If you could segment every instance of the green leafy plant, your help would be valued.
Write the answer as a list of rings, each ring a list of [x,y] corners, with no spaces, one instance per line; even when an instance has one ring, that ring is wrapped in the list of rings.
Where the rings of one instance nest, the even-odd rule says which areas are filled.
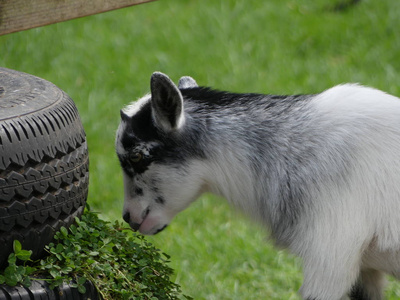
[[[0,284],[4,283],[11,286],[14,286],[20,283],[26,286],[30,286],[31,282],[29,275],[36,271],[35,267],[25,266],[21,266],[17,265],[17,259],[22,261],[26,261],[30,260],[30,257],[32,253],[31,251],[23,250],[20,242],[16,240],[14,243],[14,252],[9,255],[8,261],[9,265],[0,275]]]
[[[51,289],[61,285],[65,282],[76,288],[82,293],[87,292],[84,285],[87,280],[92,281],[104,299],[170,299],[191,298],[181,294],[180,287],[169,279],[174,271],[166,265],[170,256],[161,252],[148,242],[140,235],[132,233],[130,229],[125,228],[118,222],[111,224],[98,218],[97,214],[87,210],[80,219],[76,219],[76,225],[71,225],[69,229],[63,227],[55,236],[55,242],[45,247],[50,254],[43,259],[34,262],[30,261],[31,251],[23,250],[19,241],[14,241],[14,253],[11,253],[8,259],[9,266],[0,273],[0,282],[12,286],[22,284],[29,287],[32,280],[40,279],[48,282]]]

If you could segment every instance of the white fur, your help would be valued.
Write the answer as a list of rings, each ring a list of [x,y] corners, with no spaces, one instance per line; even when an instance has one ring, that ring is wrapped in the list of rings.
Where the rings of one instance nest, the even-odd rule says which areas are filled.
[[[191,171],[188,176],[176,176],[176,170],[167,166],[150,166],[148,170],[142,175],[138,175],[133,180],[124,174],[125,199],[124,200],[124,211],[129,212],[133,221],[139,223],[143,223],[143,211],[150,207],[149,217],[154,218],[154,223],[152,227],[144,230],[141,227],[140,232],[144,234],[154,234],[158,229],[162,228],[165,224],[169,224],[175,215],[184,209],[204,192],[204,187],[205,183],[199,178],[204,178],[203,172],[206,171],[198,161],[194,161],[188,166]],[[167,199],[174,199],[174,201],[169,201],[164,204],[160,204],[154,203],[153,199],[157,197],[157,193],[152,189],[154,181],[158,181],[157,190],[163,190],[163,196]],[[132,197],[130,190],[132,186],[142,188],[144,196],[138,196]],[[182,186],[186,186],[188,188],[181,189]],[[165,174],[171,174],[166,177]]]
[[[304,218],[298,233],[303,237],[291,246],[292,250],[304,259],[304,267],[305,279],[302,290],[304,298],[317,296],[321,299],[338,299],[350,288],[350,284],[356,280],[361,270],[376,270],[378,279],[379,269],[399,278],[400,264],[400,156],[400,103],[399,99],[373,89],[352,85],[345,85],[330,89],[315,98],[313,104],[325,118],[325,126],[330,127],[332,122],[343,125],[343,130],[353,132],[349,136],[360,150],[355,155],[351,175],[348,179],[348,188],[338,187],[326,187],[315,195],[320,198],[309,218]],[[371,299],[381,299],[382,294],[371,292]],[[331,244],[322,244],[326,236],[330,237]],[[324,252],[323,261],[317,258]],[[324,285],[324,293],[321,295],[321,285]],[[383,286],[382,281],[379,277],[378,285]],[[320,276],[326,273],[326,278]],[[375,262],[370,264],[373,257]]]
[[[133,102],[124,108],[123,111],[130,117],[132,117],[138,113],[143,106],[151,100],[151,96],[152,95],[148,94]]]
[[[260,104],[252,102],[244,109],[224,108],[212,115],[208,112],[201,115],[192,103],[185,103],[186,111],[177,116],[179,121],[188,115],[188,122],[177,122],[180,133],[202,125],[195,121],[207,115],[209,123],[201,141],[196,141],[196,145],[206,151],[208,157],[191,157],[186,159],[184,164],[175,163],[151,164],[147,171],[132,178],[125,174],[125,199],[124,210],[129,212],[134,223],[144,223],[143,212],[150,207],[146,225],[139,229],[142,233],[153,234],[204,192],[211,192],[223,196],[230,202],[270,228],[277,243],[288,248],[304,260],[304,281],[300,292],[304,299],[329,300],[348,299],[347,295],[352,287],[360,285],[363,292],[372,300],[383,300],[384,272],[400,278],[400,99],[377,90],[352,84],[347,84],[332,88],[318,95],[310,96],[304,104],[291,108],[278,103],[269,111],[260,110],[263,99],[259,98]],[[304,203],[286,203],[280,198],[285,190],[281,189],[286,179],[294,195],[302,195]],[[126,109],[127,114],[132,117],[151,99],[147,95],[136,104]],[[122,122],[117,135],[117,153],[125,152],[118,140],[125,128]],[[256,138],[248,132],[257,127],[272,126],[270,130],[259,130]],[[182,87],[196,87],[195,80],[181,79]],[[163,205],[153,202],[158,194],[168,200]],[[133,196],[132,190],[139,187],[144,190],[143,196]],[[272,140],[279,144],[274,146],[267,144]],[[251,111],[252,115],[244,115],[243,111]],[[186,147],[181,139],[178,147]],[[308,149],[313,152],[309,155],[303,152]],[[197,112],[196,116],[191,115],[192,111]],[[171,134],[170,139],[178,137]],[[295,194],[296,189],[303,192]]]

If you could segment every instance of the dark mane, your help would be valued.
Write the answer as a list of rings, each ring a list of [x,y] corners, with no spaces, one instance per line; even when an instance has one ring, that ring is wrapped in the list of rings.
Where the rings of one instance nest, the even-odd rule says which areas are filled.
[[[253,102],[263,106],[265,109],[273,107],[278,103],[283,104],[285,103],[287,106],[291,106],[299,101],[309,99],[311,95],[276,95],[256,93],[235,93],[224,91],[216,90],[209,87],[197,87],[193,88],[183,89],[181,91],[184,100],[189,100],[207,108],[230,107],[247,106]]]
[[[224,91],[216,90],[209,87],[196,87],[194,88],[182,89],[181,92],[184,99],[190,99],[194,101],[199,102],[199,104],[210,106],[229,106],[233,103],[244,102],[248,101],[250,99],[261,98],[266,96],[262,94],[252,93],[235,93]]]

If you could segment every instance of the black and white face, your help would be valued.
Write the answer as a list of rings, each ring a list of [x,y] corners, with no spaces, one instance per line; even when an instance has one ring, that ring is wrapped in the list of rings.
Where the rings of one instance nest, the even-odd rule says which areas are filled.
[[[162,77],[160,84],[157,77],[152,84],[152,94],[144,97],[121,111],[121,122],[118,129],[116,139],[116,151],[123,170],[124,186],[124,199],[123,218],[133,229],[138,230],[143,234],[156,234],[165,228],[176,214],[184,209],[200,195],[202,188],[201,163],[190,155],[182,147],[182,143],[177,143],[176,138],[183,129],[185,123],[183,111],[183,102],[179,91],[168,78]],[[161,106],[153,103],[158,100],[163,103]],[[168,97],[175,97],[169,100]]]

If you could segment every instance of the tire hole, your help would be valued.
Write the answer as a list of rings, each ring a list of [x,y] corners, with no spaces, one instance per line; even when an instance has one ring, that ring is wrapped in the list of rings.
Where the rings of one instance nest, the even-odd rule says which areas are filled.
[[[68,126],[69,124],[69,122],[66,116],[66,113],[62,111],[59,109],[58,109],[55,111],[58,116],[59,116],[62,123],[65,128],[67,123]]]
[[[21,141],[20,135],[18,131],[12,123],[10,124],[13,129],[14,132],[17,137],[18,141]]]
[[[2,125],[2,127],[6,134],[10,143],[12,143],[12,140],[11,135],[8,130],[3,126],[5,125]]]
[[[69,106],[66,106],[64,112],[66,115],[69,121],[69,123],[72,123],[74,118],[72,117]]]
[[[49,116],[44,115],[44,116],[48,122],[54,132],[55,132],[55,128],[54,125],[48,117]]]
[[[20,127],[24,133],[25,136],[28,140],[29,137],[27,131],[23,125],[19,122],[17,123],[21,126]]]
[[[39,117],[39,119],[43,125],[46,130],[47,134],[49,134],[50,133],[48,128],[46,124],[43,119]],[[54,127],[53,130],[54,132]]]
[[[43,136],[43,132],[41,127],[34,118],[33,120],[36,125],[36,126],[38,129],[41,135]]]
[[[56,123],[59,130],[61,130],[61,127],[59,121],[58,123],[58,119],[51,111],[50,114],[53,118],[55,122]]]
[[[34,129],[30,123],[28,122],[26,122],[28,125],[34,137],[36,138],[36,133]]]

